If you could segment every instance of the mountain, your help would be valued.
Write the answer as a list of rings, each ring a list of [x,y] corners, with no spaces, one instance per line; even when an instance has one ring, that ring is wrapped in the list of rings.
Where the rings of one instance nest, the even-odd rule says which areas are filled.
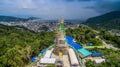
[[[107,13],[100,16],[95,17],[91,18],[90,18],[83,24],[86,24],[96,29],[101,28],[103,28],[108,30],[117,29],[115,30],[120,30],[120,11],[114,11]]]
[[[22,21],[26,21],[30,20],[39,19],[35,17],[23,18],[16,17],[10,16],[0,16],[0,21],[7,22],[15,22]]]
[[[26,19],[28,20],[32,20],[39,19],[41,18],[34,17],[30,17],[28,18]]]

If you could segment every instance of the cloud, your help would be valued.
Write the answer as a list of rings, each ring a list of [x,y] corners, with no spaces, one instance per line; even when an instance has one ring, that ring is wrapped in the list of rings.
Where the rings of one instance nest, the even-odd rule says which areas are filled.
[[[3,0],[5,1],[0,1],[1,4],[0,4],[0,8],[2,8],[0,12],[0,13],[8,15],[23,16],[21,15],[26,16],[24,15],[29,16],[29,15],[33,16],[36,16],[44,18],[51,19],[58,18],[62,16],[63,18],[72,19],[84,18],[88,17],[89,13],[88,15],[88,12],[86,11],[88,11],[92,12],[93,11],[89,9],[89,10],[82,8],[84,7],[89,3],[83,3],[73,0],[68,0],[70,1],[74,1],[69,3],[67,2],[64,1],[66,0]],[[87,12],[87,13],[85,13],[86,15],[82,15],[84,14],[84,12]]]
[[[35,16],[43,18],[52,19],[58,18],[62,16],[63,18],[70,19],[87,19],[87,18],[102,14],[103,13],[110,11],[117,10],[119,10],[120,9],[119,5],[120,7],[120,0],[0,0],[0,14],[5,15],[20,16],[24,17],[22,16]]]
[[[95,1],[97,0],[63,0],[61,1],[72,2],[86,2]]]
[[[95,0],[77,0],[80,1],[97,1]]]
[[[90,7],[92,6],[89,7],[89,6],[86,8],[93,9],[97,12],[102,13],[104,13],[112,11],[119,11],[120,9],[120,0],[102,0],[100,1],[95,1],[97,2],[93,5],[95,6]]]

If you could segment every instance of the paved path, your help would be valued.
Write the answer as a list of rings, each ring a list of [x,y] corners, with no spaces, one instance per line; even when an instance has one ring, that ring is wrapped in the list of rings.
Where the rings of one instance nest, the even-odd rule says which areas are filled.
[[[63,55],[63,61],[64,67],[70,67],[70,63],[69,60],[68,55]]]
[[[115,47],[111,44],[108,44],[104,41],[102,41],[103,45],[107,48],[117,50],[119,49]]]

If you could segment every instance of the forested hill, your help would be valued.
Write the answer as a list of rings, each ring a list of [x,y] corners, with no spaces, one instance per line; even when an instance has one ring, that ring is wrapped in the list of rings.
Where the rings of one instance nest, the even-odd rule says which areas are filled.
[[[97,28],[104,28],[108,30],[115,29],[116,29],[120,30],[120,11],[112,11],[114,12],[110,12],[103,15],[91,18],[87,20],[85,24],[86,24],[96,29]]]
[[[35,19],[39,19],[35,17],[23,18],[16,17],[10,16],[0,16],[0,21],[7,22],[15,22],[22,21],[26,21]]]
[[[30,61],[30,57],[31,57],[38,54],[40,51],[40,50],[45,48],[53,44],[54,42],[53,43],[54,39],[53,41],[54,33],[52,32],[45,32],[35,33],[23,28],[12,27],[3,25],[0,25],[0,67],[23,67],[29,63]]]

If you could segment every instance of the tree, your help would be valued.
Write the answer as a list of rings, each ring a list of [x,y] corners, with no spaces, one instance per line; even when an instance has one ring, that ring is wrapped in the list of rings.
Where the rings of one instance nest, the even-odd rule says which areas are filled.
[[[22,67],[23,65],[21,53],[15,48],[10,48],[12,49],[8,49],[8,50],[3,57],[4,58],[3,61],[5,58],[6,61],[2,63],[6,66],[4,67],[8,66],[13,67]]]

